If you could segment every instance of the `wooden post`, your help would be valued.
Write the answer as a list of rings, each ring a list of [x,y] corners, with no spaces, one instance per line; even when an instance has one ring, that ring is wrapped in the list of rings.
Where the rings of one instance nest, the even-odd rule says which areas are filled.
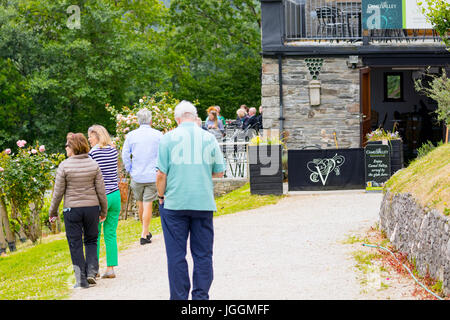
[[[131,188],[132,187],[128,186],[129,190],[128,191],[127,201],[126,204],[125,219],[126,221],[127,219],[129,206],[129,202],[131,195]]]
[[[446,134],[445,143],[448,143],[448,139],[449,129],[447,124],[446,129]]]
[[[336,133],[334,130],[333,134],[336,147],[337,150],[338,148],[338,144],[336,134]]]

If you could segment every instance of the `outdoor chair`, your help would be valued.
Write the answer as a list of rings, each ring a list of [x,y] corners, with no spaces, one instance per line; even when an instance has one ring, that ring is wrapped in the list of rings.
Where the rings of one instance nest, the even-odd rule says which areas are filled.
[[[351,38],[351,41],[356,40],[353,38],[362,36],[361,35],[361,9],[353,8],[351,8],[351,9],[343,11],[341,13],[345,20],[345,28],[346,30],[345,35]]]
[[[317,31],[317,35],[320,35],[321,38],[326,38],[331,37],[333,38],[344,37],[344,29],[346,24],[344,23],[345,19],[344,20],[341,14],[341,10],[333,7],[324,6],[316,8],[316,15],[318,22]]]
[[[220,130],[216,129],[208,129],[208,133],[209,132],[214,135],[219,142],[222,142],[223,138],[223,134]]]
[[[235,130],[240,128],[242,126],[238,123],[239,122],[235,120],[235,121],[232,122],[225,125],[224,129],[227,130]]]
[[[258,135],[259,135],[260,127],[260,123],[258,122],[249,126],[245,129],[244,128],[243,133],[245,137],[245,141],[249,141],[254,137]]]
[[[309,149],[319,149],[320,151],[321,147],[320,146],[316,144],[317,145],[307,145],[299,148],[302,150]]]

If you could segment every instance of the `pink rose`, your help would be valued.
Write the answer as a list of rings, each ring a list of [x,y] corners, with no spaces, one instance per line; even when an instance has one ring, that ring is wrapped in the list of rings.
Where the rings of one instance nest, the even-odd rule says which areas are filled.
[[[21,140],[17,141],[17,143],[18,147],[23,148],[26,144],[27,142],[24,140]]]
[[[11,149],[7,148],[6,150],[5,148],[5,154],[9,155],[10,153],[11,155]]]
[[[124,128],[123,132],[128,132],[130,130],[127,126],[126,128]]]
[[[37,150],[33,149],[31,151],[32,154],[36,154],[37,152]]]
[[[0,172],[3,172],[4,170],[4,168],[0,167]]]
[[[39,148],[39,152],[44,152],[45,150],[45,146],[43,145],[42,144]]]

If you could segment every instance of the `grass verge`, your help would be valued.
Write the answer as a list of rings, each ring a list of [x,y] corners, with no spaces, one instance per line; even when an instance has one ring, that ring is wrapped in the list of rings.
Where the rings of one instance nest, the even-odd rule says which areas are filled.
[[[431,291],[447,300],[450,298],[445,296],[442,287],[442,282],[432,278],[428,275],[424,276],[419,275],[415,265],[415,261],[409,261],[406,254],[398,251],[389,241],[384,233],[379,230],[378,226],[370,228],[364,235],[357,236],[353,235],[346,237],[348,238],[341,243],[349,245],[365,244],[374,245],[378,245],[388,249],[395,255],[395,258],[387,251],[376,248],[362,247],[352,252],[353,257],[355,261],[355,268],[362,272],[359,278],[360,282],[363,287],[363,292],[368,293],[369,290],[375,290],[379,291],[388,289],[393,280],[406,279],[408,282],[413,283],[414,290],[410,292],[411,296],[423,300],[437,300],[436,298],[421,287],[413,280],[408,272],[403,265],[404,264],[410,269],[415,277]]]
[[[9,254],[5,257],[0,257],[0,300],[35,300],[64,299],[69,297],[74,280],[69,249],[64,233],[46,237],[38,244],[33,246],[28,243],[19,246],[18,251]],[[214,215],[219,216],[257,208],[263,206],[277,203],[284,196],[276,196],[272,195],[260,196],[250,194],[249,183],[230,193],[215,199],[218,210]],[[117,232],[119,252],[126,249],[137,242],[141,231],[140,222],[132,218],[119,221]],[[154,217],[151,222],[150,230],[154,235],[162,232],[160,217]],[[105,249],[103,238],[101,244],[100,264],[101,268],[105,265]]]
[[[446,215],[450,215],[450,144],[444,144],[431,151],[426,155],[411,162],[409,166],[393,175],[386,184],[385,188],[394,193],[411,193],[418,202],[424,207],[434,208]]]

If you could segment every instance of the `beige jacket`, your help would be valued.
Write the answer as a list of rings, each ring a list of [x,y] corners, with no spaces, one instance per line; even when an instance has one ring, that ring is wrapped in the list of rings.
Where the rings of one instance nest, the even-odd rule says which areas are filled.
[[[107,200],[103,178],[99,167],[96,161],[92,159],[86,154],[81,154],[70,157],[62,162],[59,166],[57,171],[52,199],[49,211],[50,216],[58,216],[58,207],[64,195],[64,208],[88,207],[100,205],[101,209],[100,215],[104,218],[107,214]]]

